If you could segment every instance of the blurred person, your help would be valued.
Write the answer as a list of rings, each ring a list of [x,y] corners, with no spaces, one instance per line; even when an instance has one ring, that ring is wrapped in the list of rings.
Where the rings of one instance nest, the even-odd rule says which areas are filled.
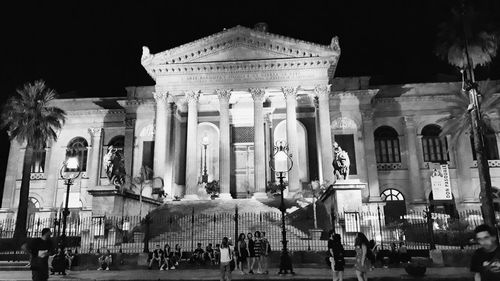
[[[354,265],[356,274],[358,281],[367,281],[367,273],[371,268],[369,256],[371,251],[369,247],[369,242],[365,235],[361,232],[358,232],[355,240],[355,244],[356,260]]]
[[[330,230],[329,234],[330,234],[328,242],[328,249],[330,265],[332,270],[332,281],[343,281],[343,275],[345,264],[345,252],[341,242],[341,238],[340,234],[335,234],[334,230]]]
[[[475,232],[476,240],[479,244],[480,248],[476,250],[472,256],[471,261],[470,269],[474,274],[474,281],[496,281],[500,280],[500,248],[498,245],[497,234],[495,229],[485,224],[483,224],[476,227],[474,231]]]

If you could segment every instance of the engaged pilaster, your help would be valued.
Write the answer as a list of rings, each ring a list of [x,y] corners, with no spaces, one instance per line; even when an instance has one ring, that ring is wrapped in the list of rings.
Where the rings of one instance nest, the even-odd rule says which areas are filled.
[[[100,178],[99,172],[100,168],[99,167],[100,154],[102,143],[102,133],[103,129],[100,127],[95,127],[93,128],[89,128],[88,131],[91,137],[91,142],[90,163],[88,170],[88,174],[90,185],[89,187],[94,187],[99,185],[99,176]]]
[[[369,202],[381,202],[380,194],[377,165],[375,149],[374,130],[373,120],[374,114],[373,110],[369,109],[361,111],[363,123],[363,134],[365,153],[364,152],[367,176],[369,192]]]
[[[416,126],[414,116],[403,116],[403,123],[405,128],[405,132],[407,145],[407,152],[409,179],[412,201],[412,203],[417,204],[421,204],[426,202],[425,196],[420,173],[420,165],[418,155],[417,143]]]

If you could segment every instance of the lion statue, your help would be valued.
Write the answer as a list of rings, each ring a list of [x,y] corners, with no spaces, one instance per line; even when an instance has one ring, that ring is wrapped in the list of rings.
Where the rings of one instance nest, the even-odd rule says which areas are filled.
[[[332,164],[334,169],[334,173],[335,179],[345,180],[348,179],[349,174],[350,160],[347,152],[344,150],[335,142],[333,145],[334,149],[334,159]]]
[[[119,149],[115,148],[112,145],[108,147],[108,150],[104,158],[105,171],[108,179],[109,179],[111,184],[112,184],[116,187],[121,187],[125,182],[125,173],[126,175],[125,169],[123,153]]]

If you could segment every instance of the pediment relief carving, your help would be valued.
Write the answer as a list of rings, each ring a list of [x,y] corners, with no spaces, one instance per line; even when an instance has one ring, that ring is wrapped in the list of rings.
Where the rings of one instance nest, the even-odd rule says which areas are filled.
[[[174,64],[198,62],[272,59],[281,58],[331,57],[338,57],[340,54],[340,49],[338,44],[338,40],[333,40],[331,45],[321,45],[265,32],[255,30],[241,26],[237,26],[215,34],[172,49],[155,54],[151,54],[148,48],[144,46],[141,61],[144,67],[166,64]]]

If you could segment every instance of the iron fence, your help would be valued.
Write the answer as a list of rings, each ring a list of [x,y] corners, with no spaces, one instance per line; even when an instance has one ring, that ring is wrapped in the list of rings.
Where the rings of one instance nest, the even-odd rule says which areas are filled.
[[[189,210],[183,215],[161,216],[148,216],[142,219],[138,216],[128,216],[72,217],[67,219],[67,235],[72,244],[80,253],[89,253],[101,251],[105,248],[113,252],[135,253],[142,252],[145,248],[145,240],[149,249],[153,249],[157,245],[163,246],[168,243],[173,249],[178,243],[186,252],[192,252],[200,242],[204,249],[209,242],[215,247],[223,237],[230,237],[235,244],[239,233],[255,233],[255,231],[265,232],[273,251],[281,250],[281,212],[271,212],[239,213],[236,208],[235,211],[209,214],[195,214],[195,210]],[[453,216],[427,212],[412,212],[392,221],[386,221],[384,214],[379,210],[375,212],[346,212],[332,216],[333,230],[341,235],[344,247],[348,250],[353,250],[356,232],[363,232],[369,239],[373,239],[385,249],[396,247],[403,241],[409,250],[428,250],[432,248],[445,249],[456,249],[475,248],[473,229],[483,221],[480,211],[466,211],[458,213]],[[303,224],[293,220],[293,216],[287,216],[286,227],[289,251],[327,251],[327,230],[323,230],[321,237],[313,238],[303,226]],[[61,235],[61,225],[58,220],[50,218],[41,218],[28,221],[28,237],[39,237],[43,228],[50,227],[55,236]],[[0,220],[0,238],[13,238],[15,219]]]

